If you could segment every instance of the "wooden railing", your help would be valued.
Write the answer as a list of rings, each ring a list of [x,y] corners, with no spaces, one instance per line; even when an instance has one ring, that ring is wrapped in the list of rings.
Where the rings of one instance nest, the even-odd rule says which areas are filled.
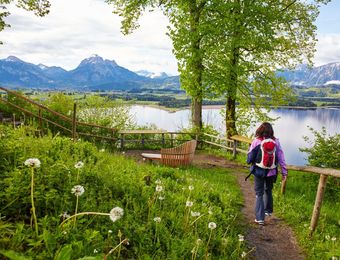
[[[340,177],[340,170],[328,168],[322,168],[318,167],[306,166],[287,165],[287,170],[293,170],[313,173],[321,175],[320,176],[318,187],[313,211],[310,224],[310,234],[311,236],[316,229],[321,210],[322,203],[326,187],[327,180],[328,176],[332,176],[338,178]],[[204,134],[204,136],[209,136],[212,140],[203,142],[216,146],[224,148],[228,150],[232,150],[235,157],[236,152],[247,153],[247,150],[237,148],[239,142],[240,143],[251,144],[252,139],[247,137],[241,136],[233,136],[228,139],[212,135]],[[220,143],[221,140],[227,142],[231,144],[230,146],[224,145]],[[287,182],[282,182],[281,192],[285,190],[285,183]],[[215,139],[215,142],[211,141]]]

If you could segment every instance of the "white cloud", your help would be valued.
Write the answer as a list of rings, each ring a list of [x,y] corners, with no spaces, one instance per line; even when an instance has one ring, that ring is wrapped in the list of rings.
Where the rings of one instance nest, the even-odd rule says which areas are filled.
[[[11,14],[7,20],[11,27],[0,33],[0,39],[5,43],[0,48],[0,58],[4,58],[10,55],[14,55],[24,60],[35,64],[40,63],[51,66],[52,65],[61,66],[67,69],[74,69],[82,59],[86,58],[93,54],[97,54],[107,59],[114,60],[120,65],[131,70],[139,70],[144,69],[156,72],[164,71],[171,74],[177,74],[176,61],[172,53],[172,43],[166,34],[167,18],[159,11],[146,13],[140,20],[140,27],[130,35],[124,36],[120,31],[121,19],[112,13],[112,7],[102,1],[90,0],[51,0],[51,11],[46,17],[40,18],[30,13],[12,6],[10,8]]]
[[[318,42],[316,48],[317,49],[314,60],[316,66],[318,66],[333,62],[340,62],[340,34],[318,34]]]

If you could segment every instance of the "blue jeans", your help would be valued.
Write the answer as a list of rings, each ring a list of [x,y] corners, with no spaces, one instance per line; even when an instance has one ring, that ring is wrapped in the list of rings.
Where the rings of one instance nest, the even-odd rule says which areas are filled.
[[[254,175],[254,185],[256,196],[255,212],[256,220],[264,220],[265,218],[265,212],[270,213],[274,212],[273,211],[273,198],[272,194],[273,184],[276,180],[276,176],[264,177],[258,177]]]

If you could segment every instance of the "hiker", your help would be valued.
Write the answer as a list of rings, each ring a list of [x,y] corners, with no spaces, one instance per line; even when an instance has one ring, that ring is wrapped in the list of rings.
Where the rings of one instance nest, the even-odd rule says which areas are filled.
[[[257,129],[255,133],[255,138],[250,145],[247,157],[247,163],[251,164],[251,172],[254,176],[254,186],[256,195],[255,216],[256,216],[255,221],[257,224],[264,225],[265,216],[271,216],[273,212],[273,202],[272,189],[277,177],[278,171],[278,164],[281,167],[282,181],[285,181],[287,177],[287,172],[284,154],[278,139],[274,137],[274,132],[271,124],[267,122],[263,122]]]

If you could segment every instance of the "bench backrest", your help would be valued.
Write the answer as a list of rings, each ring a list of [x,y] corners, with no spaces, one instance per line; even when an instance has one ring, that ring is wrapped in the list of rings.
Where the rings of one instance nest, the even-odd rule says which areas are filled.
[[[161,151],[161,162],[163,165],[172,166],[170,167],[185,166],[190,165],[193,159],[197,143],[197,141],[195,140],[191,140],[177,147],[171,148],[162,148]]]

